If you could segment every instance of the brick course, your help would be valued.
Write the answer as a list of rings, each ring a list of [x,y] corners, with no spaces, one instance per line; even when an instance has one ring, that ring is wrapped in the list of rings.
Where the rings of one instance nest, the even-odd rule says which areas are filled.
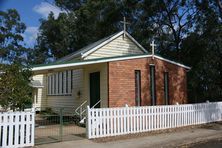
[[[108,62],[108,74],[109,72],[108,80],[109,90],[108,97],[108,101],[109,107],[121,107],[127,104],[130,106],[135,106],[135,70],[141,70],[141,106],[147,105],[151,105],[150,86],[150,70],[149,68],[150,64],[154,64],[156,72],[155,74],[156,80],[156,89],[157,105],[162,105],[165,103],[164,98],[164,72],[169,72],[169,94],[170,104],[174,104],[177,102],[181,104],[187,103],[187,90],[186,73],[186,69],[182,67],[166,62],[162,60],[149,58],[142,58],[140,59],[136,59],[120,61]]]

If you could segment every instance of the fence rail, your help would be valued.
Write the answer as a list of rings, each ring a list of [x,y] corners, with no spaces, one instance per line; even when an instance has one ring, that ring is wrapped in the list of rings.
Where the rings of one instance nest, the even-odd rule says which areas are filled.
[[[22,112],[4,112],[0,113],[0,147],[8,148],[15,147],[19,147],[34,146],[34,123],[35,119],[34,117],[35,113],[34,110],[30,110],[32,111]]]
[[[96,138],[103,137],[121,135],[149,131],[165,129],[180,127],[184,126],[201,124],[206,123],[220,121],[222,120],[222,102],[216,102],[212,103],[188,104],[182,105],[178,105],[156,106],[130,107],[114,108],[96,108],[90,109],[88,106],[87,111],[88,115],[87,122],[88,138]]]

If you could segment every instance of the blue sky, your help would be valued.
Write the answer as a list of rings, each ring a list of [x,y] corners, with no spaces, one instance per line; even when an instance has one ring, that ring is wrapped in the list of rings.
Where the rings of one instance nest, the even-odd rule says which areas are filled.
[[[47,18],[48,14],[52,11],[54,14],[56,18],[60,12],[62,12],[59,8],[54,5],[53,4],[53,0],[0,0],[0,10],[3,11],[13,8],[17,10],[19,12],[21,19],[21,21],[25,23],[27,28],[24,34],[23,33],[24,41],[27,47],[33,47],[34,43],[35,44],[38,31],[38,28],[40,25],[39,19],[43,18],[43,19]]]

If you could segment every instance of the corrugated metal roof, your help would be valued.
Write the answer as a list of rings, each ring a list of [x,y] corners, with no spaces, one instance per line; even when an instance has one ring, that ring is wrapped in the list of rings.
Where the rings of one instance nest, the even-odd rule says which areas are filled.
[[[131,57],[135,56],[148,55],[146,54],[133,54],[131,55],[126,55],[120,56],[110,57],[98,58],[94,59],[80,60],[76,61],[78,60],[67,61],[61,62],[56,62],[47,64],[43,64],[33,65],[32,68],[47,66],[59,65],[63,64],[78,63],[82,63],[86,62],[85,63],[89,62],[98,61],[113,59],[118,58]]]

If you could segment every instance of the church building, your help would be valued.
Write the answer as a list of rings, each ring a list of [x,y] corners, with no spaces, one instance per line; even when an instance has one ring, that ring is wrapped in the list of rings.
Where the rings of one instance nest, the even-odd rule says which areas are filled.
[[[190,67],[184,65],[154,54],[154,50],[155,46],[154,41],[151,45],[153,50],[152,54],[146,51],[130,34],[125,31],[121,31],[91,44],[54,62],[54,63],[38,65],[32,68],[33,74],[33,87],[35,87],[34,106],[41,109],[58,107],[71,108],[69,107],[77,108],[81,105],[85,104],[91,107],[122,107],[126,105],[131,106],[142,106],[179,104],[183,104],[188,102],[187,93],[187,73],[190,69]]]

